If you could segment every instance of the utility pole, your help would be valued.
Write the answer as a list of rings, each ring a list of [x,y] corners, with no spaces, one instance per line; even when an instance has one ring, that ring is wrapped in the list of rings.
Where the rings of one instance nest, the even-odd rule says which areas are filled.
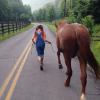
[[[66,0],[64,0],[64,17],[66,17],[66,8],[67,10],[66,5]]]

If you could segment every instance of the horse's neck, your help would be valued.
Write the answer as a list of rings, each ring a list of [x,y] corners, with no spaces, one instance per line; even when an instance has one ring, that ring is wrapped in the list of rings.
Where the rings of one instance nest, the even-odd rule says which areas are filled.
[[[74,25],[80,25],[82,24],[76,23],[71,23]]]
[[[63,23],[59,25],[59,29],[63,28],[66,24],[69,24],[67,23]]]

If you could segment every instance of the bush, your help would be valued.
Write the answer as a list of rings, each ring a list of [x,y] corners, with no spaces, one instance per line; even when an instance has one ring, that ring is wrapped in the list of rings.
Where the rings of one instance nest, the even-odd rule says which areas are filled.
[[[100,35],[100,24],[99,26],[98,24],[94,26],[94,31],[93,29],[94,34],[96,34]]]
[[[91,15],[85,17],[81,20],[82,24],[83,24],[89,29],[91,36],[93,32],[94,22],[94,21]]]
[[[70,23],[75,23],[77,20],[74,14],[70,14],[67,18],[66,16],[66,20]]]

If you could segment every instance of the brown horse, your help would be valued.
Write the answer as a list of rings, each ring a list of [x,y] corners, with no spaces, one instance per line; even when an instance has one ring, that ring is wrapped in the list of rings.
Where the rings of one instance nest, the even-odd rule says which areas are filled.
[[[62,66],[60,58],[60,53],[62,52],[64,57],[67,68],[67,72],[66,72],[68,76],[66,81],[65,82],[65,86],[69,86],[70,85],[70,81],[72,74],[71,62],[71,58],[75,57],[76,56],[78,57],[80,64],[81,75],[80,77],[82,85],[81,96],[81,100],[85,100],[85,90],[87,82],[87,71],[86,73],[87,67],[87,62],[90,65],[93,70],[95,74],[96,78],[99,78],[100,74],[99,67],[99,65],[96,60],[90,48],[90,38],[88,29],[83,25],[76,23],[70,24],[64,21],[65,22],[61,22],[58,24],[56,24],[57,32],[57,37],[56,35],[57,39],[56,38],[57,42],[57,46],[58,50],[57,54],[58,58],[59,68],[62,68]]]

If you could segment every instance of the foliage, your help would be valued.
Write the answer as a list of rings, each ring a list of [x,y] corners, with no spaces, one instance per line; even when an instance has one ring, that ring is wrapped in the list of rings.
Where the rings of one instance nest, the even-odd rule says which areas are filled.
[[[75,23],[77,20],[74,14],[73,13],[71,14],[67,17],[66,18],[67,21],[71,23]]]
[[[4,17],[8,16],[9,6],[8,5],[8,1],[6,0],[0,0],[0,17]]]
[[[0,0],[0,19],[4,18],[2,19],[6,18],[4,19],[13,18],[19,19],[20,18],[24,19],[24,18],[28,20],[32,17],[31,8],[29,5],[23,5],[23,4],[22,0]]]
[[[100,50],[100,42],[93,42],[91,46],[93,52],[95,56],[99,63],[100,63],[100,52],[99,54]]]
[[[72,1],[72,8],[71,9],[73,13],[76,17],[78,23],[79,22],[80,23],[82,18],[87,15],[87,10],[89,6],[90,0],[75,0],[77,1],[73,0]]]
[[[82,24],[83,24],[88,27],[89,30],[92,36],[94,24],[94,20],[93,20],[92,16],[87,16],[82,19]]]
[[[56,28],[53,23],[47,23],[49,22],[45,23],[54,34],[56,32]],[[54,21],[54,23],[55,23],[55,22]]]
[[[94,18],[96,23],[100,23],[100,0],[90,0],[90,5],[88,9],[88,13],[92,15],[93,15]]]
[[[93,31],[95,35],[99,35],[100,37],[100,25],[96,24],[98,25],[95,25],[93,29],[95,29]]]
[[[77,22],[81,23],[81,18],[82,20],[85,16],[92,15],[96,22],[100,22],[100,17],[99,19],[100,13],[100,0],[59,0],[55,0],[55,2],[46,4],[44,7],[39,10],[38,10],[34,12],[33,13],[33,18],[34,16],[33,20],[42,21],[40,20],[45,21],[49,21],[53,20],[52,21],[57,19],[61,19],[65,17],[65,16],[72,22]],[[64,16],[65,12],[66,10],[66,15],[65,14]],[[64,2],[66,1],[66,3]]]
[[[91,47],[94,54],[98,61],[99,63],[100,61],[100,41],[94,41],[91,43]],[[100,24],[96,24],[93,29],[95,30],[93,30],[94,34],[94,35],[99,36],[100,36]],[[99,39],[99,38],[98,37],[98,39]]]
[[[41,9],[40,9],[37,11],[33,12],[33,19],[37,21],[37,20],[40,21],[45,21],[43,20],[47,21],[51,21],[55,19],[55,12],[54,5],[51,4],[51,3],[47,3],[49,4],[45,5],[45,7]],[[47,10],[47,8],[48,8],[48,9]]]

